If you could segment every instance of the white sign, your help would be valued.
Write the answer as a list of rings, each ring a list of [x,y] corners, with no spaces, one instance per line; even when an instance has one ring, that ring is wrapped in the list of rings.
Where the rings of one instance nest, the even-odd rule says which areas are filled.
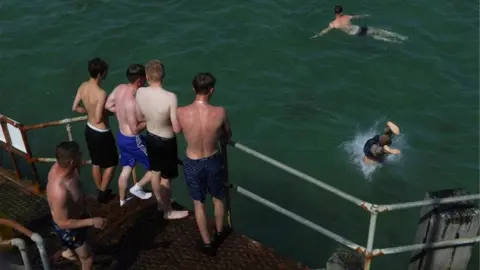
[[[22,134],[20,129],[14,126],[9,123],[7,123],[7,127],[13,147],[14,147],[18,150],[26,154],[27,152],[25,144],[23,140]]]
[[[6,140],[5,135],[2,128],[1,127],[0,125],[0,141],[4,143],[6,143]]]

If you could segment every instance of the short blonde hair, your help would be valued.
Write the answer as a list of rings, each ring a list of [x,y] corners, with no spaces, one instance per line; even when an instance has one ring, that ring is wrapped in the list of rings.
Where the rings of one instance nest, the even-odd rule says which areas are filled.
[[[145,66],[145,72],[148,80],[155,82],[162,82],[165,76],[165,70],[164,66],[162,62],[158,60],[150,60]]]

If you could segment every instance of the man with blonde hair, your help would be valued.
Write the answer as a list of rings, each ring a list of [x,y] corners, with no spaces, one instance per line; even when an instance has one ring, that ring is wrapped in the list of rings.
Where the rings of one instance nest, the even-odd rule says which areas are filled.
[[[171,193],[170,180],[178,176],[178,160],[176,135],[180,130],[176,114],[177,104],[177,98],[175,94],[165,90],[162,84],[165,74],[165,69],[163,63],[158,60],[151,60],[145,65],[146,78],[149,86],[137,89],[136,99],[140,112],[146,120],[146,127],[147,131],[146,144],[148,158],[152,175],[151,182],[154,193],[158,203],[159,209],[164,212],[164,219],[180,219],[188,216],[188,211],[173,211],[171,205]]]

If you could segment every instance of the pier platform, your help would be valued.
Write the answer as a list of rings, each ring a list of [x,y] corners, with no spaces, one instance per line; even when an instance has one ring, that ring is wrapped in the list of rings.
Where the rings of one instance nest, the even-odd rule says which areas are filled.
[[[309,269],[300,264],[277,254],[272,250],[236,232],[232,232],[220,246],[215,257],[209,257],[195,250],[195,243],[200,238],[193,215],[184,220],[166,221],[157,212],[155,199],[143,201],[134,198],[123,207],[118,206],[118,198],[113,200],[108,204],[99,204],[92,198],[87,198],[87,208],[93,216],[102,216],[108,218],[108,225],[104,230],[90,229],[88,237],[95,255],[94,264],[94,269],[196,269],[200,270],[223,269]],[[53,233],[49,208],[44,196],[35,194],[8,179],[0,170],[0,213],[15,221],[29,229],[40,234],[44,239],[51,264],[51,269],[79,269],[79,263],[64,260],[60,255],[61,247],[59,241]],[[28,253],[33,269],[43,269],[38,251],[31,240],[25,239],[28,246]],[[9,253],[13,255],[19,251],[13,249]],[[182,208],[179,204],[175,208]],[[19,233],[14,237],[21,237]]]

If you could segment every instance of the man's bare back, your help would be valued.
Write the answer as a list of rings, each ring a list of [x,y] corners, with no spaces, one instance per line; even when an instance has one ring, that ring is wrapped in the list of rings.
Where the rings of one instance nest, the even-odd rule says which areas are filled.
[[[127,84],[121,84],[115,88],[108,98],[106,105],[107,108],[111,108],[110,110],[115,112],[116,117],[119,123],[119,128],[122,134],[128,136],[133,136],[139,134],[144,127],[144,125],[139,126],[139,123],[143,120],[135,99],[133,87]]]
[[[226,113],[223,107],[211,106],[213,105],[199,101],[195,101],[191,104],[177,109],[178,119],[188,145],[186,152],[187,157],[191,159],[198,159],[211,156],[218,151],[217,147],[220,137],[224,134],[226,125],[229,125]]]
[[[76,111],[80,113],[88,113],[88,123],[96,128],[104,130],[109,128],[108,114],[106,115],[104,107],[106,99],[106,92],[98,86],[98,85],[94,80],[90,79],[90,80],[82,83],[78,89],[72,108],[72,110]],[[83,104],[84,108],[79,106],[81,100]]]
[[[71,173],[73,175],[66,175],[63,169],[59,168],[58,164],[54,164],[51,169],[48,175],[48,182],[46,190],[47,194],[48,202],[51,208],[52,216],[55,217],[57,213],[55,213],[53,209],[57,208],[57,205],[61,204],[59,207],[65,210],[65,213],[58,213],[59,214],[66,214],[68,219],[78,219],[85,216],[84,202],[83,200],[84,196],[79,184],[79,177],[78,172]],[[58,200],[59,197],[65,200]]]
[[[171,138],[175,136],[174,130],[177,130],[176,116],[175,111],[177,104],[177,98],[175,94],[167,91],[159,86],[140,87],[137,91],[136,99],[138,106],[146,121],[147,125],[147,130],[151,133],[160,137],[167,138]]]

